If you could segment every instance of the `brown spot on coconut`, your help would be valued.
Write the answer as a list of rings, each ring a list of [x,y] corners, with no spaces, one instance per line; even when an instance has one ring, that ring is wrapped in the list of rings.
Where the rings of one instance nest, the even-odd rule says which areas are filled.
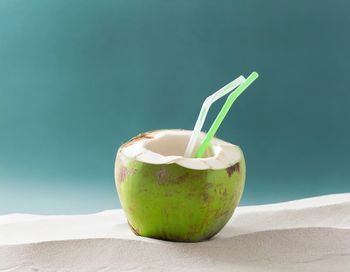
[[[144,139],[152,139],[155,132],[155,131],[153,132],[148,132],[142,133],[134,137],[130,140],[122,145],[122,147],[126,147],[133,144],[138,141]]]
[[[203,194],[202,192],[202,198],[205,203],[207,203],[209,200],[209,196],[208,192],[204,192]]]
[[[167,177],[167,170],[166,168],[162,168],[158,171],[157,171],[156,175],[159,183],[160,183],[164,182]]]
[[[124,166],[122,166],[124,165],[120,166],[118,174],[118,178],[117,179],[119,183],[123,183],[124,182],[126,178],[128,173],[128,169]]]
[[[239,163],[235,163],[237,164],[231,166],[227,168],[226,167],[226,171],[229,177],[231,177],[232,174],[236,171],[240,172],[238,171],[240,171]]]

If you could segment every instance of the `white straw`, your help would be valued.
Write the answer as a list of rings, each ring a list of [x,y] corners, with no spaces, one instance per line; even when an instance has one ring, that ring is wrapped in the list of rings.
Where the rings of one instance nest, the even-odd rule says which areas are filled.
[[[194,148],[196,144],[200,133],[206,118],[209,109],[213,103],[233,90],[243,83],[245,81],[245,77],[241,76],[239,76],[239,77],[229,83],[217,91],[213,94],[206,98],[202,105],[202,107],[196,122],[190,139],[185,152],[184,156],[187,157],[192,157],[193,151],[194,153]]]

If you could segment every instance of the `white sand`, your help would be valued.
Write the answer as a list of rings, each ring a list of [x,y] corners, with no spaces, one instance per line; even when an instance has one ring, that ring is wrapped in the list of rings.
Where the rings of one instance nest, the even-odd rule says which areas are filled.
[[[69,216],[45,216],[16,214],[0,216],[0,271],[104,271],[264,271],[333,271],[350,272],[350,193],[325,196],[270,205],[239,207],[231,220],[217,236],[206,242],[192,244],[167,242],[135,236],[128,228],[123,212],[119,210],[106,211],[97,214]]]

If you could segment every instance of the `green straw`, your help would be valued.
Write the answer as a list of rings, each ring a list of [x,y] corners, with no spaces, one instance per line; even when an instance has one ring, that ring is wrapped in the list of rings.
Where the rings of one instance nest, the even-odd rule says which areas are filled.
[[[237,98],[258,78],[258,73],[254,72],[249,75],[249,76],[236,90],[229,95],[218,115],[209,130],[201,144],[198,149],[195,155],[196,158],[201,158],[207,148],[222,122],[232,105]]]

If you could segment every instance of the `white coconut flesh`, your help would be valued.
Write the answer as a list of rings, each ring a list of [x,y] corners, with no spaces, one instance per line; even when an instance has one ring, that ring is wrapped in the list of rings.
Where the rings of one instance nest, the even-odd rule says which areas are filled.
[[[170,130],[160,130],[142,134],[132,140],[121,147],[119,151],[124,156],[120,156],[121,158],[125,157],[129,159],[151,164],[172,164],[174,163],[187,168],[196,170],[217,169],[222,169],[227,168],[237,163],[241,160],[242,153],[240,147],[224,141],[217,138],[213,138],[210,146],[202,158],[188,158],[184,157],[185,150],[191,135],[192,131],[186,130],[172,129]],[[195,150],[197,149],[205,135],[204,133],[201,133]]]

